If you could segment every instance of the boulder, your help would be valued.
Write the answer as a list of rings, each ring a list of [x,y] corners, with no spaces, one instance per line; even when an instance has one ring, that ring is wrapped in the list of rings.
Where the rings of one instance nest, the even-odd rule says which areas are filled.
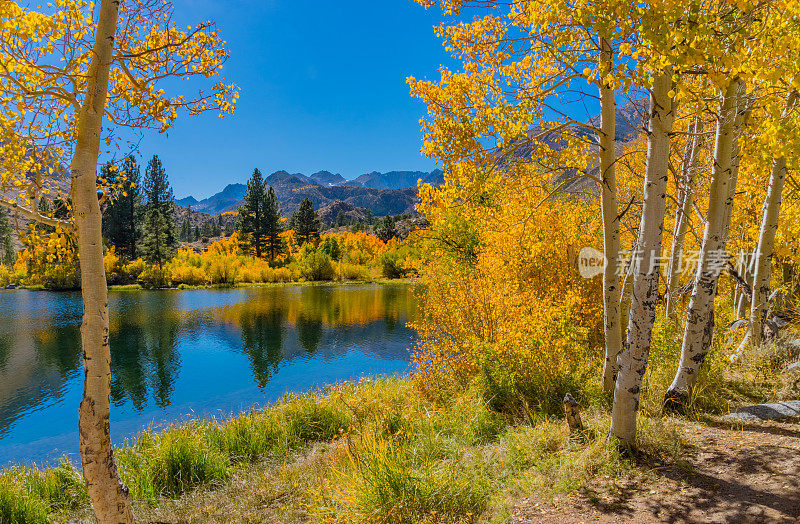
[[[721,418],[729,422],[758,422],[772,420],[779,420],[800,417],[800,400],[791,400],[782,402],[762,404],[742,407],[731,413]]]

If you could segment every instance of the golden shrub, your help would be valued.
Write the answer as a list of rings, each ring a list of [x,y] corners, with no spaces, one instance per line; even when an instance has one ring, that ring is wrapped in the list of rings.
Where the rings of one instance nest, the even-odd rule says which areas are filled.
[[[521,167],[511,176],[494,179],[492,189],[475,200],[465,201],[451,185],[441,189],[423,188],[421,208],[432,224],[426,243],[427,260],[422,269],[426,286],[422,318],[415,324],[421,338],[414,359],[417,365],[416,383],[425,393],[437,398],[453,387],[465,387],[478,379],[496,402],[510,404],[519,401],[544,405],[555,399],[559,391],[591,369],[598,368],[602,334],[602,305],[600,276],[584,280],[577,271],[577,252],[584,246],[601,247],[599,215],[592,204],[577,196],[548,197],[547,186],[535,183]]]

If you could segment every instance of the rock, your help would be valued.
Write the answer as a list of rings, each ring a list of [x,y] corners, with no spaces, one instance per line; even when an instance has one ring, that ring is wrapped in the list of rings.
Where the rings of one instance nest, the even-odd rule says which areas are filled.
[[[800,339],[795,339],[788,342],[787,345],[791,348],[796,350],[800,350]]]
[[[777,420],[800,417],[800,400],[793,400],[783,402],[763,404],[743,407],[721,418],[729,422],[757,422],[771,420]]]
[[[800,360],[796,362],[792,363],[787,366],[786,370],[790,372],[800,372]]]
[[[747,318],[742,318],[732,322],[729,326],[729,330],[732,331],[737,331],[748,326],[749,324],[749,319]]]
[[[9,284],[5,286],[5,289],[9,290],[16,289],[16,286],[13,284]]]

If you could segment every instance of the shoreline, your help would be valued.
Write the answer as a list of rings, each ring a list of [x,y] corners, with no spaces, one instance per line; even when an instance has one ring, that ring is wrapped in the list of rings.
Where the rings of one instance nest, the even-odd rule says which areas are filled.
[[[300,281],[278,282],[222,284],[214,284],[195,286],[182,284],[176,287],[152,288],[144,288],[139,284],[111,285],[107,286],[108,291],[182,291],[205,290],[241,289],[254,288],[296,286],[323,287],[376,284],[381,285],[421,285],[421,280],[417,278],[400,278],[396,279],[376,278],[378,279],[334,281]],[[1,288],[0,291],[27,291],[61,293],[79,292],[81,288],[69,289],[52,289],[37,285],[33,286],[21,286]]]

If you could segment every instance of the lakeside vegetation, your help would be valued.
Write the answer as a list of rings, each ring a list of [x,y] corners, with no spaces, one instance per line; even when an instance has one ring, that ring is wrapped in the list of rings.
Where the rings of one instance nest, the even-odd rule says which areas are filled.
[[[288,247],[283,257],[275,265],[257,257],[241,254],[237,234],[211,243],[200,253],[191,248],[182,248],[160,268],[140,258],[127,263],[118,256],[114,247],[106,251],[104,261],[109,286],[128,287],[135,285],[144,288],[227,286],[245,284],[306,282],[317,281],[369,281],[408,278],[416,275],[419,253],[413,238],[402,242],[395,240],[383,242],[375,236],[364,232],[327,233],[322,235],[319,244],[298,246],[293,230],[282,233]],[[10,285],[32,289],[46,289],[59,290],[78,289],[80,275],[75,257],[53,256],[48,250],[49,244],[37,244],[42,250],[31,249],[21,252],[12,268],[0,264],[0,287]]]
[[[688,417],[665,412],[662,400],[672,375],[665,372],[651,374],[645,382],[638,449],[635,455],[626,454],[607,436],[610,422],[600,374],[595,365],[579,394],[585,431],[571,435],[556,404],[547,409],[526,408],[521,400],[516,411],[498,411],[488,399],[506,393],[499,382],[492,388],[478,381],[464,391],[435,398],[418,387],[413,376],[344,383],[298,395],[288,395],[273,405],[223,419],[209,419],[147,429],[116,449],[121,478],[131,491],[137,516],[150,521],[221,521],[452,522],[505,522],[520,499],[532,495],[542,502],[591,486],[596,498],[614,490],[614,479],[633,480],[642,490],[657,479],[650,464],[680,464],[686,444],[681,436],[682,425],[723,413],[743,401],[756,402],[798,393],[791,380],[774,380],[775,373],[793,354],[774,344],[730,366],[733,344],[716,347],[707,371],[700,378]],[[0,472],[0,521],[34,523],[91,518],[91,509],[81,474],[66,460],[58,466],[44,469],[17,467]],[[652,358],[658,369],[668,370],[677,367],[676,335],[681,327],[671,320],[657,324]]]
[[[134,157],[127,155],[121,168],[108,164],[104,166],[101,178],[111,196],[104,209],[103,224],[105,249],[103,261],[107,283],[114,286],[138,285],[146,289],[314,281],[366,281],[380,278],[397,279],[416,275],[420,241],[419,232],[411,231],[401,241],[393,217],[386,216],[371,233],[357,229],[322,233],[320,220],[312,202],[306,198],[288,221],[281,217],[279,204],[271,187],[266,186],[257,168],[250,179],[244,201],[235,215],[235,227],[226,236],[215,220],[204,224],[203,232],[216,236],[217,240],[195,236],[201,245],[191,244],[191,226],[186,218],[178,234],[174,216],[174,201],[165,170],[156,155],[148,163],[144,184],[144,203],[139,192],[139,169]],[[61,228],[33,223],[19,233],[24,249],[16,255],[11,247],[11,228],[4,211],[0,216],[0,247],[6,250],[0,268],[0,287],[12,286],[33,289],[69,290],[80,288],[80,272],[77,245],[71,231]],[[41,198],[38,212],[58,218],[68,217],[72,211],[68,201]]]
[[[568,3],[490,2],[484,14],[466,21],[462,8],[487,6],[479,0],[417,0],[427,8],[437,3],[446,16],[439,32],[458,69],[440,68],[438,80],[408,79],[412,95],[426,103],[422,152],[443,166],[443,185],[420,184],[418,207],[429,227],[403,241],[356,233],[322,233],[311,202],[306,198],[284,228],[274,194],[254,171],[233,234],[199,251],[178,247],[171,190],[157,156],[147,164],[141,203],[136,203],[136,165],[109,166],[97,184],[97,162],[104,113],[116,124],[167,129],[182,108],[192,115],[212,108],[229,114],[239,93],[221,81],[192,103],[155,89],[161,79],[218,76],[228,51],[212,24],[188,34],[173,25],[170,3],[134,15],[102,0],[98,16],[82,2],[65,0],[43,14],[11,4],[0,16],[10,39],[0,42],[0,58],[14,66],[4,90],[1,186],[15,193],[0,203],[34,221],[20,257],[2,279],[57,289],[82,288],[85,316],[82,329],[86,387],[79,415],[83,483],[71,466],[45,470],[17,468],[0,473],[0,519],[33,522],[93,515],[101,522],[133,522],[135,513],[146,518],[286,520],[394,522],[463,522],[505,520],[518,499],[531,496],[546,501],[558,492],[572,492],[601,477],[648,476],[654,463],[682,463],[682,425],[706,421],[744,403],[797,398],[800,383],[783,372],[799,348],[787,342],[800,307],[800,186],[796,178],[800,148],[800,3],[781,0],[723,2],[572,2]],[[201,421],[146,432],[116,451],[111,447],[107,280],[150,287],[372,279],[379,271],[385,278],[418,273],[422,302],[412,376],[339,385],[226,421]],[[560,104],[586,82],[601,114],[579,122]],[[75,68],[40,77],[54,50],[78,46]],[[570,433],[561,418],[567,392],[582,406],[586,428]],[[73,201],[45,194],[42,181],[69,172]],[[121,225],[143,222],[144,230],[111,227],[103,240],[102,212],[122,205]],[[27,154],[40,144],[57,144],[39,156]],[[36,102],[37,119],[25,118],[23,109]]]

